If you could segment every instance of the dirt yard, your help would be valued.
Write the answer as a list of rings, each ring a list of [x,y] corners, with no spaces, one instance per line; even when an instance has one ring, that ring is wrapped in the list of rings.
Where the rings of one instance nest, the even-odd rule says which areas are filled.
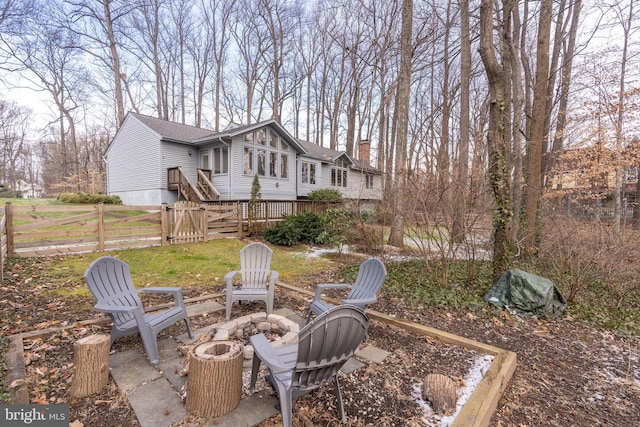
[[[383,293],[375,310],[516,352],[518,356],[518,366],[491,422],[491,426],[637,426],[640,418],[640,361],[637,341],[624,341],[609,333],[587,328],[567,318],[554,323],[529,319],[525,320],[506,314],[499,318],[470,313],[432,312],[419,306],[410,308],[401,300],[390,298]],[[425,426],[429,425],[424,411],[411,395],[413,386],[429,373],[443,373],[452,377],[458,384],[471,362],[468,352],[372,322],[368,342],[391,352],[385,364],[368,367],[342,377],[341,382],[349,425]],[[91,329],[75,328],[43,340],[25,341],[30,398],[35,403],[70,403],[71,421],[77,420],[88,426],[136,426],[138,419],[111,379],[107,388],[98,394],[82,399],[71,399],[68,392],[72,370],[72,343],[81,336],[96,332],[109,332],[105,327]],[[46,267],[46,260],[30,261],[41,265],[15,265],[6,275],[10,278],[0,290],[0,334],[5,336],[37,329],[59,326],[94,317],[90,299],[46,296],[51,287],[70,288],[83,285],[79,283],[47,284],[23,272]],[[294,426],[316,426],[338,425],[332,386],[298,399],[294,412]],[[303,315],[310,302],[299,295],[277,290],[275,306],[289,308]],[[321,277],[315,276],[295,285],[311,289],[317,283],[330,281],[332,277],[329,271]],[[116,351],[142,345],[138,338],[122,338],[113,346]],[[192,320],[195,328],[222,319],[222,312],[219,317],[209,316]],[[184,287],[185,298],[200,295],[196,288]],[[262,427],[280,425],[279,415],[263,423]],[[233,310],[260,311],[257,303]],[[181,334],[183,328],[175,326],[166,330],[167,334]]]

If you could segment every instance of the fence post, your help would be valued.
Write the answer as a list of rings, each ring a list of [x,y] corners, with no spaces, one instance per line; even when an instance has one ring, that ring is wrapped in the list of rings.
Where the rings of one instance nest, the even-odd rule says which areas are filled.
[[[97,206],[98,228],[98,251],[103,253],[105,245],[104,226],[104,205],[101,201]]]
[[[241,239],[243,236],[243,219],[242,206],[241,204],[238,200],[236,203],[237,214],[238,226],[238,235]]]
[[[266,201],[262,203],[266,204],[265,205],[265,224],[268,229],[269,226],[269,219],[270,211],[269,206],[270,206],[269,202]]]
[[[11,257],[15,255],[14,240],[13,221],[12,202],[6,202],[5,206],[6,220],[6,225],[7,247],[7,256]]]
[[[160,221],[161,219],[161,246],[168,246],[169,244],[170,217],[167,203],[162,203],[161,206]]]
[[[208,239],[208,216],[209,210],[208,210],[206,205],[205,204],[201,204],[201,225],[203,237],[202,241],[207,243]]]

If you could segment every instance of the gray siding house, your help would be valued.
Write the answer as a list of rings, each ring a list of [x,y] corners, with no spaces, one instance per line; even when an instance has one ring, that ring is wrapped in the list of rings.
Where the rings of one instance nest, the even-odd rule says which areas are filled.
[[[107,170],[107,192],[119,196],[124,203],[130,205],[153,205],[176,202],[180,199],[179,180],[200,189],[201,199],[222,200],[249,200],[254,175],[258,175],[262,200],[289,200],[304,199],[310,191],[327,188],[339,189],[344,198],[368,207],[382,198],[382,173],[368,164],[368,143],[362,143],[360,154],[361,160],[353,159],[345,153],[321,147],[292,137],[277,121],[273,119],[250,125],[237,126],[218,132],[168,121],[136,113],[130,112],[107,149],[105,155]],[[202,185],[211,189],[208,194]]]

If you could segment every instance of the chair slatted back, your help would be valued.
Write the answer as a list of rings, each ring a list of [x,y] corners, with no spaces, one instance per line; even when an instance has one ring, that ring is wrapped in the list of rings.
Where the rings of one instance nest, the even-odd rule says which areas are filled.
[[[271,263],[273,252],[269,247],[259,242],[254,242],[244,247],[240,252],[240,271],[242,278],[242,289],[265,289],[269,281],[269,276],[271,268]]]
[[[89,267],[85,273],[84,278],[91,292],[96,299],[98,303],[110,306],[137,306],[141,307],[142,303],[135,288],[131,277],[129,265],[116,257],[104,256],[94,261]],[[134,315],[126,313],[109,313],[113,320],[115,326],[117,327],[132,319]]]
[[[299,334],[297,363],[294,371],[292,387],[299,390],[314,389],[337,374],[338,371],[355,352],[366,335],[369,323],[369,318],[362,310],[354,306],[344,305],[334,307],[322,313],[302,329]]]
[[[347,299],[354,299],[369,298],[376,295],[379,290],[386,279],[387,273],[385,266],[378,258],[369,258],[360,265],[358,276],[354,282]],[[366,308],[361,306],[360,308]]]

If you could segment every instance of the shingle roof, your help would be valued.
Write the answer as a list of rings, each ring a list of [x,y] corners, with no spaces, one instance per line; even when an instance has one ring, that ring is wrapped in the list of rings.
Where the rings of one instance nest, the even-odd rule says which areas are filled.
[[[319,145],[302,140],[298,139],[297,141],[304,147],[307,152],[305,156],[320,160],[331,162],[336,160],[337,158],[346,153],[319,146]]]
[[[375,173],[380,173],[380,171],[374,167],[358,159],[355,159],[347,155],[345,151],[339,151],[324,147],[319,146],[319,145],[298,139],[298,142],[304,147],[307,152],[304,156],[327,162],[333,162],[342,156],[347,157],[352,164],[352,167],[363,171],[367,171]]]
[[[160,134],[162,138],[169,139],[177,141],[194,143],[198,140],[205,139],[209,137],[214,137],[217,133],[210,130],[182,124],[137,113],[130,112],[130,114],[152,129]]]

